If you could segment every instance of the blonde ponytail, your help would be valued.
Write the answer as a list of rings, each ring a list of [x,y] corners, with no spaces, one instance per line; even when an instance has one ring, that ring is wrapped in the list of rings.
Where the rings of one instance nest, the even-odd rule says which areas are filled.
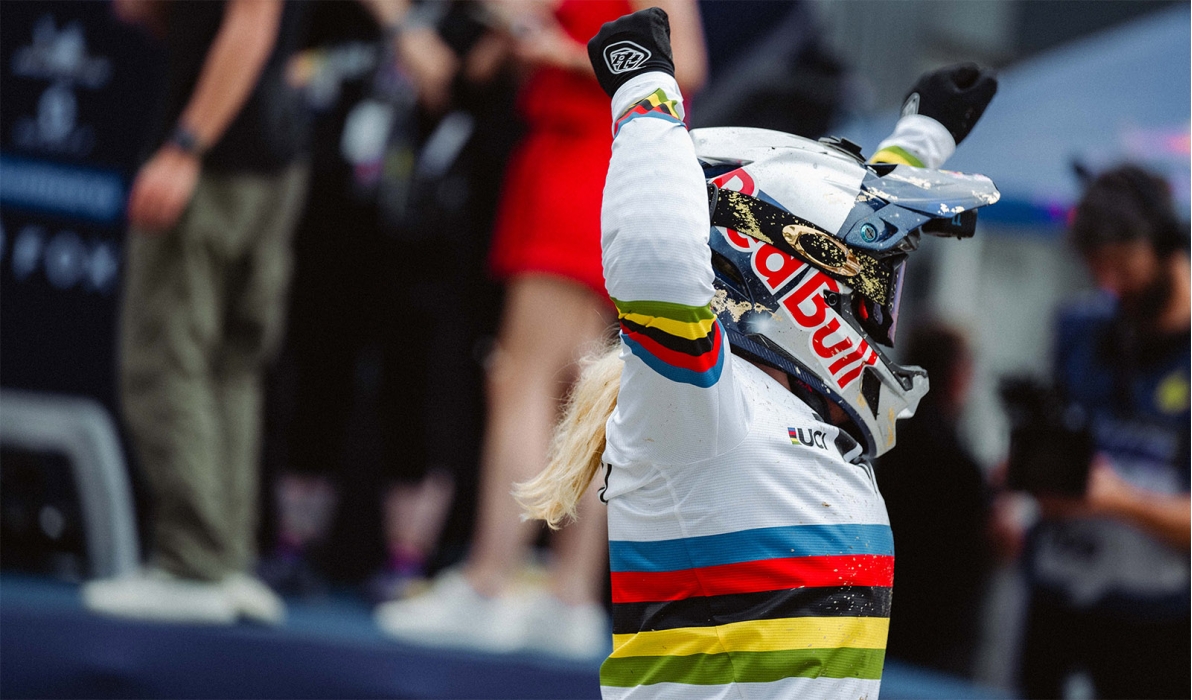
[[[619,343],[583,360],[583,369],[568,398],[560,422],[556,425],[549,452],[547,467],[532,479],[515,485],[513,494],[523,509],[523,518],[542,520],[553,530],[576,518],[577,504],[597,473],[605,445],[605,425],[616,404],[623,362],[619,359]]]

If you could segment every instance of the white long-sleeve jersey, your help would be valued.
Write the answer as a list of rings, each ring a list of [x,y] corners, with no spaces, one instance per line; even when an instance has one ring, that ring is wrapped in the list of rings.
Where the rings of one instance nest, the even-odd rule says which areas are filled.
[[[626,83],[612,99],[615,137],[602,210],[603,261],[607,288],[619,311],[624,367],[617,406],[607,424],[603,497],[608,507],[614,615],[614,650],[600,670],[604,698],[877,698],[886,642],[893,575],[893,544],[885,508],[867,464],[853,462],[861,448],[761,370],[731,353],[728,340],[710,307],[713,285],[705,182],[682,118],[681,97],[673,78],[649,72]]]

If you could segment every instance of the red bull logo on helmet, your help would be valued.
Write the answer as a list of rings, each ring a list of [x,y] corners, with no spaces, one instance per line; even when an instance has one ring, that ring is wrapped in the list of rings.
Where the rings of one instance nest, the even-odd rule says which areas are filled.
[[[798,326],[811,332],[810,345],[813,352],[842,390],[859,378],[864,367],[875,364],[878,358],[875,352],[854,328],[843,321],[835,311],[830,308],[825,298],[825,292],[839,293],[839,283],[813,268],[810,275],[779,301]]]

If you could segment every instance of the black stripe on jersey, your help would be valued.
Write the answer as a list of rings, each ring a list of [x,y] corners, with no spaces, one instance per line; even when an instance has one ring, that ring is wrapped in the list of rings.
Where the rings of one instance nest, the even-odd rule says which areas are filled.
[[[841,586],[790,589],[766,592],[691,598],[679,601],[613,604],[613,634],[627,634],[648,631],[720,625],[744,621],[804,617],[854,616],[859,617],[889,617],[892,588],[885,587]]]
[[[646,336],[668,349],[696,357],[701,356],[713,350],[714,346],[714,334],[719,332],[718,327],[714,324],[708,335],[702,338],[693,340],[673,335],[655,327],[648,327],[626,319],[621,319],[620,323],[625,330],[632,333]]]

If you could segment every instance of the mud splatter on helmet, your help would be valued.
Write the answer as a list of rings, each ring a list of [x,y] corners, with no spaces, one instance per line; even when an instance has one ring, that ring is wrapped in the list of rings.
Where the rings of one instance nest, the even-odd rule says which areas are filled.
[[[869,457],[877,457],[895,446],[895,421],[912,416],[929,385],[922,369],[895,365],[881,348],[894,346],[905,262],[923,234],[964,238],[974,235],[977,208],[996,202],[1001,195],[986,176],[884,164],[866,164],[855,145],[835,139],[815,141],[771,130],[729,127],[692,130],[695,149],[708,181],[712,231],[710,235],[716,290],[713,306],[736,351],[792,375],[800,390],[814,392],[813,398],[834,403],[848,415]]]

